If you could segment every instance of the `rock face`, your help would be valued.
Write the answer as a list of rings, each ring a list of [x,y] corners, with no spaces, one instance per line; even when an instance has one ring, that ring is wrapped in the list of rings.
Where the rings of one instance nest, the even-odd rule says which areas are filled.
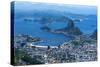
[[[75,27],[75,26],[73,21],[71,20],[69,20],[68,23],[67,28],[70,28],[68,29],[73,28]]]
[[[81,35],[82,33],[78,27],[75,27],[71,28],[67,28],[66,30],[68,34],[77,35]]]
[[[75,27],[74,21],[73,20],[69,20],[68,25],[66,28],[66,32],[69,34],[76,35],[81,35],[82,33],[78,27]]]
[[[73,21],[74,20],[69,20],[67,25],[68,26],[62,29],[56,30],[57,31],[65,32],[66,33],[72,35],[81,35],[82,34],[81,30],[77,27],[75,27],[75,25]]]
[[[77,27],[75,25],[73,20],[69,19],[65,20],[67,21],[67,24],[65,28],[53,30],[54,29],[51,29],[47,26],[42,27],[41,29],[49,32],[56,33],[60,33],[63,34],[61,33],[68,35],[66,34],[75,35],[81,35],[82,34],[81,30]]]

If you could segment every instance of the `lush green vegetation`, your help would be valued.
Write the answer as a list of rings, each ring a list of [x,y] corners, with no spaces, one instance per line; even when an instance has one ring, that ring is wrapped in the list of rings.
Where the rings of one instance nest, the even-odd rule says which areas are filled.
[[[43,58],[39,56],[38,58],[38,56],[34,56],[33,58],[26,52],[28,51],[17,49],[15,49],[14,64],[15,65],[21,65],[25,63],[26,64],[44,64],[44,62],[38,60],[38,59],[42,59]],[[20,61],[21,61],[21,62],[20,63]]]

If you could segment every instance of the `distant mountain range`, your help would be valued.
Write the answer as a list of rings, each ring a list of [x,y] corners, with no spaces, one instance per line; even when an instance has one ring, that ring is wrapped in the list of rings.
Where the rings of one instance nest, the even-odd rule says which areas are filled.
[[[50,15],[49,16],[51,15],[54,16],[58,17],[56,16],[60,16],[63,15],[61,16],[66,15],[96,15],[97,11],[97,10],[96,6],[92,6],[80,5],[71,5],[67,4],[69,5],[65,4],[67,5],[63,4],[57,4],[43,3],[37,3],[27,2],[21,1],[23,2],[19,1],[15,1],[17,2],[12,2],[14,3],[14,7],[16,16],[20,16],[18,17],[26,15],[29,16],[44,16],[42,15],[46,16]]]

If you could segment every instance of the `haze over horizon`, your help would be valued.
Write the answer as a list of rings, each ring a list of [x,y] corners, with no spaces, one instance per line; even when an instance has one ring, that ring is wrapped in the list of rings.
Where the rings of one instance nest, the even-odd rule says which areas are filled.
[[[65,12],[77,14],[83,14],[88,15],[91,14],[89,15],[93,14],[93,15],[97,13],[97,7],[95,6],[79,5],[69,4],[60,4],[46,3],[42,3],[34,2],[36,3],[32,2],[34,3],[30,2],[27,2],[15,1],[15,12],[29,12],[27,11],[32,12],[36,10],[39,11],[49,11],[47,10],[56,11]]]

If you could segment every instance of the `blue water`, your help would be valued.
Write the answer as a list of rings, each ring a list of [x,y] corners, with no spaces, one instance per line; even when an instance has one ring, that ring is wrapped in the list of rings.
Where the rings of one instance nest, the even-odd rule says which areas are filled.
[[[91,16],[87,17],[84,17],[87,19],[84,19],[80,22],[76,22],[75,24],[79,29],[80,27],[80,30],[86,34],[92,34],[90,33],[94,32],[95,29],[97,29],[97,20],[96,16]]]
[[[31,21],[30,23],[30,21],[28,22],[24,21],[24,17],[20,18],[21,19],[17,18],[19,19],[16,18],[15,20],[14,27],[14,31],[15,35],[22,34],[26,34],[30,35],[34,37],[39,37],[44,41],[42,42],[38,42],[34,44],[39,45],[50,45],[54,46],[62,44],[66,41],[70,40],[72,38],[70,36],[66,36],[62,34],[56,34],[48,32],[42,30],[41,28],[43,25],[39,22],[35,22]],[[89,18],[86,20],[84,20],[80,22],[75,22],[75,26],[79,27],[82,32],[86,34],[92,33],[96,28],[96,17],[94,20],[94,16],[93,18]],[[48,27],[50,27],[52,29],[59,29],[63,28],[67,26],[67,23],[63,22],[54,22],[48,25]]]
[[[23,19],[25,18],[21,18],[19,19],[15,19],[14,27],[14,31],[15,35],[22,34],[26,34],[30,35],[34,37],[39,37],[44,41],[42,42],[38,42],[35,44],[40,45],[50,45],[54,46],[62,44],[66,41],[70,40],[71,39],[70,36],[66,36],[62,34],[55,34],[48,32],[43,31],[41,28],[42,26],[40,22],[25,22]]]
[[[89,9],[88,10],[92,12],[88,13],[90,12],[85,11],[84,12],[82,8],[81,8],[75,7],[76,6],[72,7],[71,8],[71,5],[69,9],[67,5],[67,7],[65,6],[60,7],[62,6],[57,7],[59,6],[55,6],[53,9],[53,5],[42,4],[42,6],[41,5],[37,4],[32,4],[28,3],[24,2],[26,3],[19,3],[15,4],[15,14],[14,18],[15,16],[14,23],[14,33],[15,35],[22,34],[27,34],[34,37],[39,37],[44,41],[35,43],[37,45],[50,45],[54,46],[63,44],[64,42],[74,38],[70,37],[72,36],[66,36],[62,34],[56,34],[48,32],[42,30],[41,27],[43,27],[43,23],[42,25],[40,21],[26,21],[23,19],[27,18],[31,18],[33,19],[37,17],[42,18],[46,17],[50,17],[55,18],[60,16],[61,17],[63,15],[70,18],[75,19],[77,15],[77,14],[74,13],[78,11],[79,14],[78,15],[81,15],[82,18],[80,19],[83,21],[77,21],[73,22],[75,23],[75,27],[76,26],[85,34],[89,34],[93,32],[96,28],[97,27],[97,23],[96,10],[94,8],[96,7],[93,7],[93,10],[88,6]],[[67,26],[67,23],[59,21],[55,21],[51,23],[48,26],[49,28],[54,29],[59,29],[63,28]],[[75,9],[77,9],[77,11],[72,10],[73,9],[77,8]],[[86,5],[84,8],[85,8],[84,10],[85,10],[86,10]],[[25,9],[26,6],[29,9]],[[65,10],[65,8],[68,8],[68,10]],[[43,10],[42,7],[43,6],[47,6],[45,7],[43,7]],[[31,6],[31,7],[29,6],[30,4]],[[82,9],[82,11],[81,13],[81,9]],[[68,13],[71,12],[73,13]],[[48,23],[47,21],[46,23]],[[48,7],[50,8],[47,8]]]

